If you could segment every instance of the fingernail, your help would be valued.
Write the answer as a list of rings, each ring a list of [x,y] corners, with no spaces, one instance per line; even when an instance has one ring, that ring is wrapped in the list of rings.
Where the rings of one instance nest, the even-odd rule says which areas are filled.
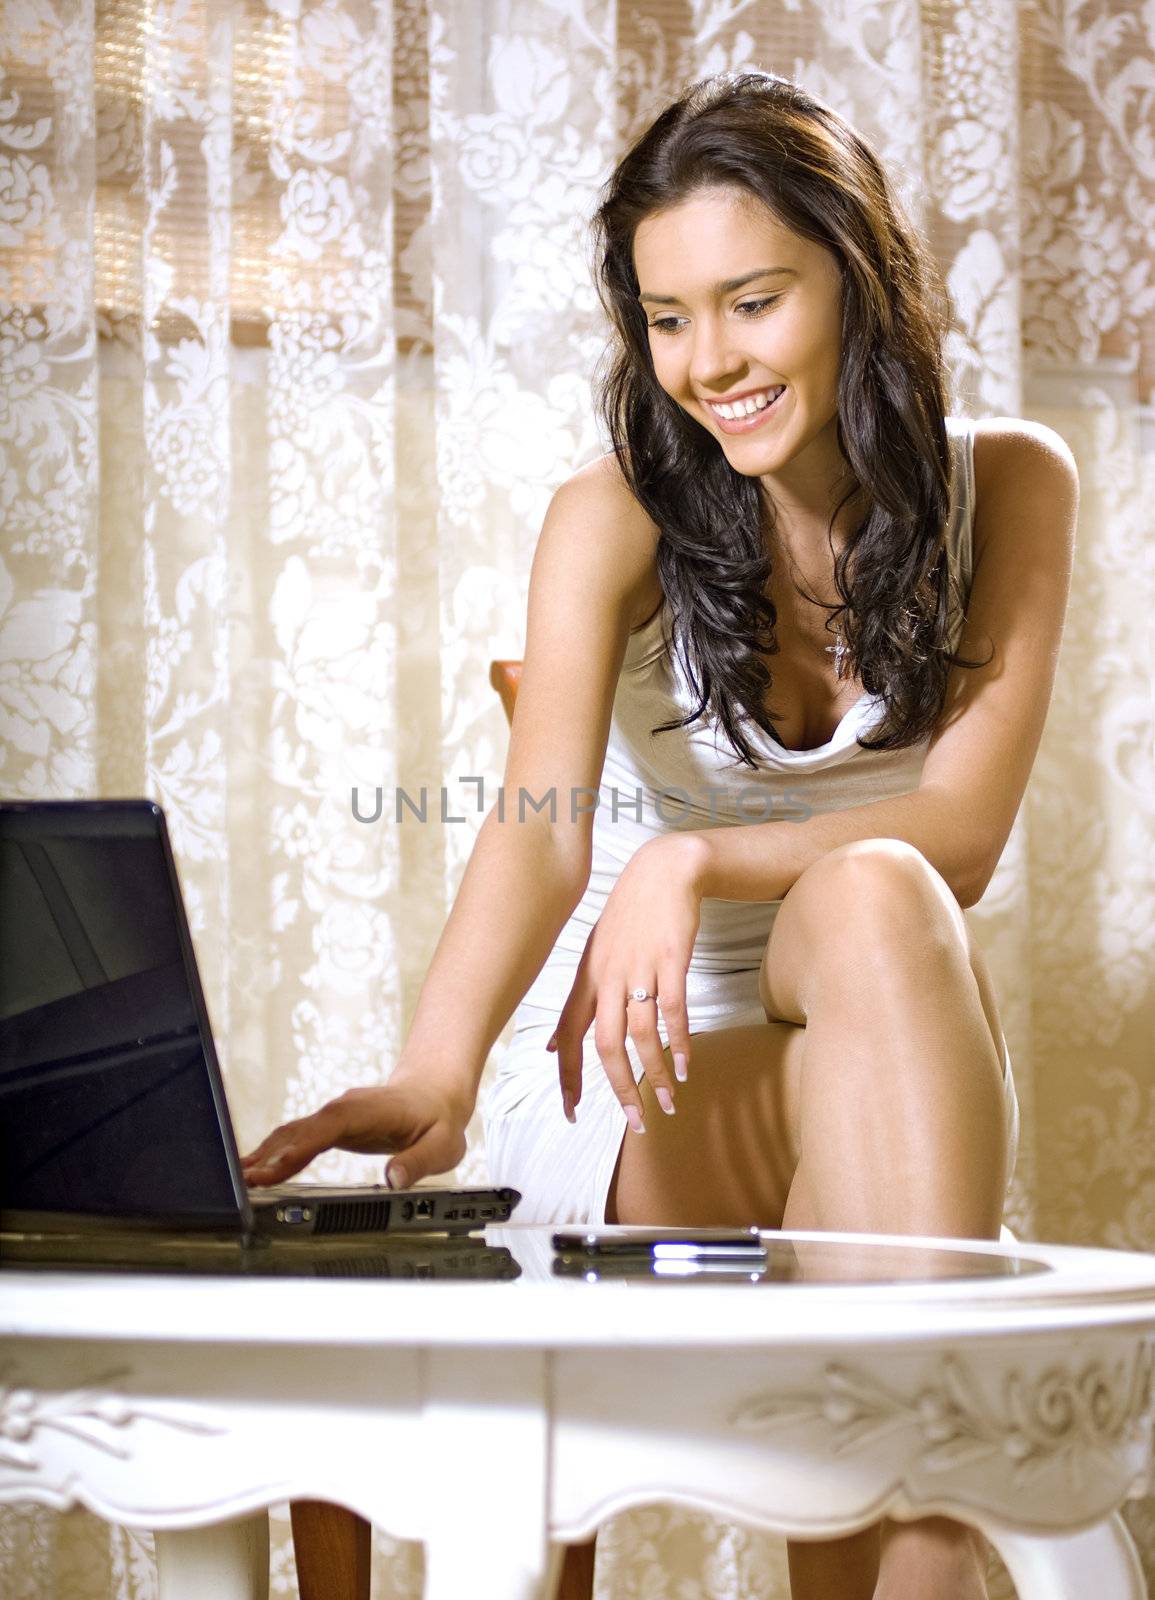
[[[637,1133],[645,1133],[645,1128],[641,1113],[637,1106],[630,1104],[625,1107],[625,1113],[631,1129]]]
[[[658,1101],[661,1107],[666,1114],[671,1115],[675,1115],[675,1109],[670,1092],[664,1086],[655,1088],[655,1093]]]
[[[576,1123],[576,1118],[573,1107],[572,1097],[567,1093],[563,1095],[563,1105],[565,1116],[570,1123]]]
[[[673,1058],[674,1062],[675,1075],[678,1081],[683,1082],[687,1081],[687,1057],[682,1053],[675,1053]]]
[[[386,1173],[386,1182],[391,1189],[398,1190],[408,1188],[408,1175],[403,1168],[395,1164],[389,1167]]]

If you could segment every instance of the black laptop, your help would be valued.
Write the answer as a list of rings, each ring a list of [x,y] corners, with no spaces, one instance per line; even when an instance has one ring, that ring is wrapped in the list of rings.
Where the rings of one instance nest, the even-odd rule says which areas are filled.
[[[379,1234],[463,1233],[508,1220],[521,1195],[510,1187],[388,1189],[381,1185],[333,1186],[294,1183],[250,1190],[244,1180],[164,817],[159,806],[144,800],[0,803],[0,1230],[75,1233],[79,1229],[216,1233],[246,1240]]]

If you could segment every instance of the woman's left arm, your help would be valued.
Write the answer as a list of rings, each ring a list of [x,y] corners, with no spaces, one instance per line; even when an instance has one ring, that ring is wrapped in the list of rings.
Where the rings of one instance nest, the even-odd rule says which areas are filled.
[[[665,837],[653,844],[690,845],[682,860],[703,897],[748,901],[779,900],[809,865],[839,845],[866,838],[889,837],[912,843],[939,872],[964,908],[981,899],[1010,834],[1038,748],[1052,694],[1072,572],[1079,485],[1074,456],[1061,436],[1045,424],[996,418],[976,428],[974,552],[971,595],[959,653],[989,663],[977,669],[952,669],[943,712],[929,745],[918,789],[908,794],[793,822],[777,821]]]

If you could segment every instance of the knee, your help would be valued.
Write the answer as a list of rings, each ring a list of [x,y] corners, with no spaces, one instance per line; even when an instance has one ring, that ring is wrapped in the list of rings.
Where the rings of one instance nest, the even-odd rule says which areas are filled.
[[[922,960],[936,951],[965,954],[970,941],[963,913],[944,878],[916,847],[901,839],[880,837],[854,841],[833,849],[807,869],[798,882],[809,876],[828,921],[827,941],[832,944],[849,938],[859,953],[884,952],[888,960],[905,955]]]

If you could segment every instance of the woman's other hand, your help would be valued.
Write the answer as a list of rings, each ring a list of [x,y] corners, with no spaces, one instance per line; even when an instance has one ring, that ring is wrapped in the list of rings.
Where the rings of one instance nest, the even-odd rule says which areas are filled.
[[[548,1048],[557,1050],[563,1106],[571,1122],[582,1091],[582,1042],[591,1022],[595,1023],[595,1046],[611,1084],[634,1130],[643,1131],[641,1100],[625,1045],[626,1033],[633,1039],[659,1103],[672,1113],[674,1085],[667,1067],[657,1026],[659,1007],[679,1079],[685,1079],[689,1058],[689,1030],[686,1003],[686,977],[700,920],[701,893],[698,887],[701,853],[694,834],[668,834],[643,844],[623,869],[586,944],[573,985]],[[627,998],[638,985],[656,999],[640,1001]]]
[[[439,1087],[415,1077],[396,1078],[383,1086],[352,1088],[308,1116],[285,1123],[273,1131],[250,1155],[241,1158],[245,1181],[258,1187],[286,1181],[324,1151],[333,1148],[363,1153],[390,1153],[397,1157],[387,1166],[386,1179],[392,1189],[408,1187],[422,1177],[451,1171],[466,1152],[465,1129],[472,1111]]]

